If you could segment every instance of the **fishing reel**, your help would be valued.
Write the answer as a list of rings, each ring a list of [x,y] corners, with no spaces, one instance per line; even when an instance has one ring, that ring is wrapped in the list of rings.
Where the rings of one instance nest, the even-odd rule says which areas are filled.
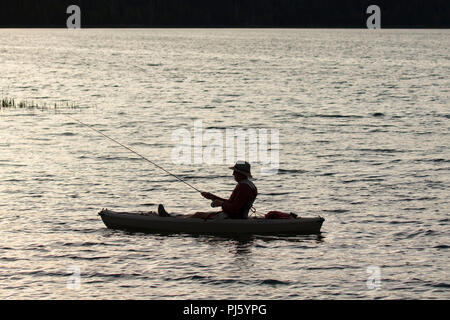
[[[211,207],[215,208],[216,207],[220,207],[220,205],[215,205],[213,200],[210,205],[211,205]]]

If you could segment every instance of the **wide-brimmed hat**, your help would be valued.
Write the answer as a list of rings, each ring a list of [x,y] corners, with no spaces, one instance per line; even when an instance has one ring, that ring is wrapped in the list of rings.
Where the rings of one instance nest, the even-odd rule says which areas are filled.
[[[250,169],[250,165],[248,162],[242,161],[237,161],[235,165],[233,167],[229,167],[229,168],[246,176],[249,178],[253,178],[252,177]]]

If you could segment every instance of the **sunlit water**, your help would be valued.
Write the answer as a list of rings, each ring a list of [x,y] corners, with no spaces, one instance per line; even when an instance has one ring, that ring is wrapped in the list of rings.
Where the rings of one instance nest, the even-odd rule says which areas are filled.
[[[107,230],[97,213],[103,207],[124,210],[155,210],[158,203],[165,203],[167,210],[188,213],[212,208],[193,190],[148,163],[61,114],[50,111],[0,110],[0,298],[57,299],[263,299],[450,298],[449,280],[449,144],[450,30],[165,30],[0,30],[0,87],[4,96],[50,104],[78,103],[80,109],[68,112],[143,154],[198,188],[227,197],[234,185],[229,164],[174,165],[172,133],[181,127],[193,131],[194,120],[202,119],[204,128],[263,128],[280,130],[280,169],[278,175],[260,175],[258,165],[253,168],[260,193],[255,206],[261,214],[275,209],[326,218],[321,236],[257,236],[241,239],[208,236],[158,235]],[[80,287],[73,281],[77,268],[80,272]],[[380,282],[372,281],[380,270]]]

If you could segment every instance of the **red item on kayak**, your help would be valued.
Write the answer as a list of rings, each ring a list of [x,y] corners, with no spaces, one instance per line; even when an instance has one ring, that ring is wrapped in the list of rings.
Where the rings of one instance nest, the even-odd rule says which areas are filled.
[[[279,211],[269,211],[265,216],[266,219],[294,219],[295,217],[295,216],[289,213],[287,213]]]

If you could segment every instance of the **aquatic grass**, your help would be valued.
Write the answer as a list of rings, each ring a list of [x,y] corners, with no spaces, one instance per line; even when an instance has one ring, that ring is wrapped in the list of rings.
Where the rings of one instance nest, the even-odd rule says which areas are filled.
[[[51,105],[47,105],[46,103],[42,104],[38,104],[37,102],[33,101],[26,101],[28,100],[16,102],[14,98],[5,97],[0,100],[0,109],[27,109],[31,110],[38,109],[43,111],[48,110],[54,109],[52,110],[65,109],[78,109],[79,107],[74,103],[70,103],[68,102],[59,104],[55,103]]]

